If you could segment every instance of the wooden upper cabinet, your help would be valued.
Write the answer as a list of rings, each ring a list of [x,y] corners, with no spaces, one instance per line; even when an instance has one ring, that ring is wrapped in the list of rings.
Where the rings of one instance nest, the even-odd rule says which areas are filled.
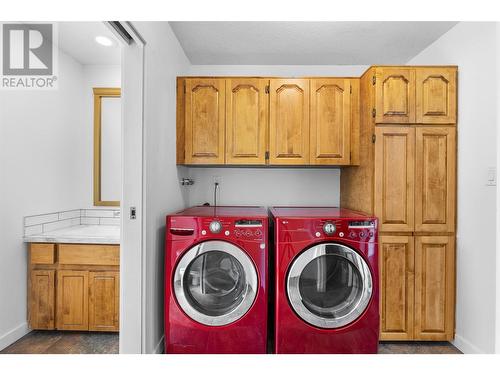
[[[453,232],[455,227],[456,173],[456,127],[417,127],[416,132],[416,156],[415,179],[415,232]]]
[[[456,103],[457,99],[456,94],[456,68],[438,67],[423,67],[421,68],[416,68],[416,123],[427,124],[451,124],[456,123]]]
[[[285,164],[294,165],[309,164],[309,79],[270,79],[270,133],[269,138],[270,142],[269,147],[270,156],[269,160],[270,164]]]
[[[108,272],[89,272],[89,331],[119,331],[119,272],[116,271]]]
[[[30,296],[29,300],[30,306],[29,310],[30,314],[29,318],[30,328],[35,329],[45,329],[50,330],[55,328],[55,270],[32,270],[30,273]]]
[[[267,120],[268,120],[268,100],[266,92],[266,87],[269,81],[265,79],[242,78],[226,79],[226,164],[265,164]]]
[[[225,79],[209,78],[201,79],[186,79],[185,83],[186,87],[185,100],[185,164],[224,164],[225,144]]]
[[[88,330],[88,281],[89,271],[81,271],[59,270],[57,280],[57,328],[61,330]]]
[[[351,85],[349,79],[310,79],[311,96],[310,101],[310,164],[347,165],[350,161],[350,140],[351,118]]]
[[[381,293],[380,298],[381,334],[380,338],[383,340],[409,340],[413,339],[414,315],[414,239],[412,236],[388,236],[384,235],[379,237],[379,254],[380,288]]]
[[[411,68],[376,68],[376,118],[376,123],[415,123],[415,69]]]
[[[390,126],[375,128],[376,141],[375,145],[374,212],[379,219],[380,231],[411,232],[414,228],[414,161],[415,129],[407,127]]]
[[[454,335],[455,276],[455,249],[453,236],[415,236],[415,340],[452,340]]]

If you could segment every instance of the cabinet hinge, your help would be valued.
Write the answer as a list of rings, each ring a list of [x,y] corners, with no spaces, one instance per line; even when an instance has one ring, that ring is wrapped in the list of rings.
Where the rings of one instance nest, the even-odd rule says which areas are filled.
[[[375,118],[376,116],[376,110],[374,107],[372,110],[372,117]]]
[[[269,151],[266,151],[265,154],[265,160],[269,160]]]
[[[268,94],[269,94],[270,90],[270,86],[268,85],[266,85],[265,88],[265,93]]]
[[[376,141],[376,135],[374,134],[372,134],[372,143],[375,143]]]
[[[375,85],[376,83],[376,78],[375,74],[372,78],[372,84]]]

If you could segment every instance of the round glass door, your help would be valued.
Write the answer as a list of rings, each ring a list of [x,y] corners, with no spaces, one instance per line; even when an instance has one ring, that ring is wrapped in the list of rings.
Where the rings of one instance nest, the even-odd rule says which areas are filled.
[[[344,326],[356,320],[363,312],[367,306],[372,294],[372,278],[368,265],[357,252],[343,245],[332,243],[327,243],[314,246],[301,253],[293,262],[290,268],[287,280],[287,295],[294,310],[304,321],[321,328],[336,328]]]
[[[251,260],[244,251],[232,244],[221,241],[208,241],[197,245],[187,251],[180,261],[176,268],[174,276],[174,293],[179,304],[186,314],[194,320],[200,323],[212,326],[219,326],[231,323],[239,319],[249,310],[255,299],[257,290],[257,273]]]

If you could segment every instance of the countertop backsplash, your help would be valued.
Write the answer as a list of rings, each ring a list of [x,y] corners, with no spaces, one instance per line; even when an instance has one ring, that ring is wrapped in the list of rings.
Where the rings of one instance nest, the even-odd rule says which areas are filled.
[[[78,209],[54,212],[50,213],[27,216],[24,217],[24,236],[30,236],[78,225],[107,225],[120,226],[120,208],[108,208],[104,209],[98,208],[89,208],[87,209]]]

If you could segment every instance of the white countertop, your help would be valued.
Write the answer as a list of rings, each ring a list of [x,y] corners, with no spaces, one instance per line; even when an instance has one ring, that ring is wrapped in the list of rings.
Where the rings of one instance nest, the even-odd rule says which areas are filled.
[[[120,244],[120,227],[115,225],[77,225],[56,230],[33,235],[24,236],[24,241],[27,242],[55,243],[81,243],[104,244]]]

